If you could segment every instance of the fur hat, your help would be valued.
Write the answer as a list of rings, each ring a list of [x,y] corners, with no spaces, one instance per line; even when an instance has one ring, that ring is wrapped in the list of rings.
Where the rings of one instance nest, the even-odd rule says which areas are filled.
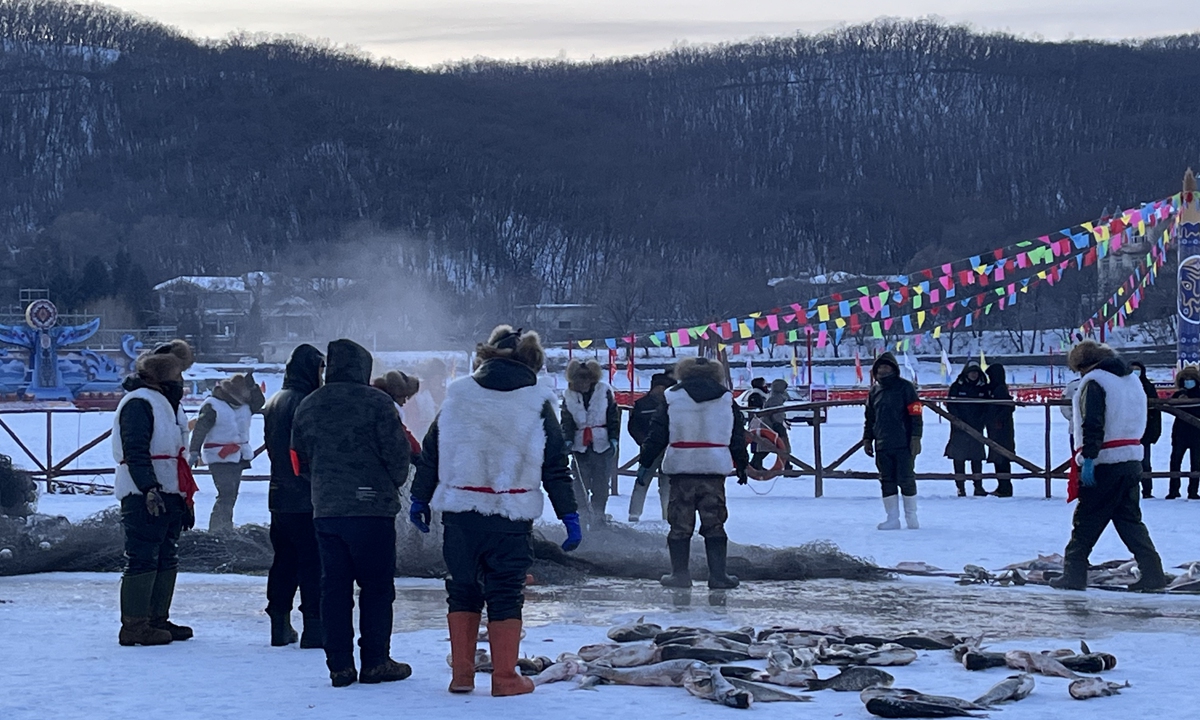
[[[1115,357],[1115,352],[1108,345],[1099,343],[1090,339],[1086,339],[1072,348],[1068,355],[1068,367],[1073,371],[1081,374],[1110,358]]]
[[[577,392],[585,392],[601,380],[603,371],[599,362],[594,359],[588,359],[583,361],[573,360],[568,364],[567,373],[568,388]]]
[[[419,379],[396,370],[392,370],[373,380],[372,385],[388,394],[398,403],[402,403],[416,395],[419,391],[420,387]]]
[[[724,366],[719,362],[700,357],[685,357],[677,362],[674,369],[674,377],[679,383],[697,379],[708,379],[724,386]]]
[[[488,360],[501,358],[514,360],[527,366],[535,372],[541,371],[545,361],[545,352],[541,344],[539,335],[535,331],[514,330],[510,325],[499,325],[492,331],[487,342],[479,344],[476,349],[476,361],[479,365]]]
[[[156,346],[153,350],[138,357],[135,364],[136,374],[146,383],[152,385],[158,385],[166,381],[173,380],[191,367],[194,361],[194,355],[188,343],[179,339]]]
[[[755,377],[751,382],[751,387],[757,389],[762,390],[766,390],[767,386],[765,378],[761,377]]]
[[[1189,379],[1195,380],[1200,386],[1200,368],[1192,364],[1181,369],[1177,374],[1175,380],[1176,387],[1183,388],[1183,384],[1184,380]]]
[[[238,404],[246,405],[250,403],[253,397],[254,380],[251,374],[244,375],[239,373],[219,382],[213,392],[214,396],[224,400],[232,400]]]

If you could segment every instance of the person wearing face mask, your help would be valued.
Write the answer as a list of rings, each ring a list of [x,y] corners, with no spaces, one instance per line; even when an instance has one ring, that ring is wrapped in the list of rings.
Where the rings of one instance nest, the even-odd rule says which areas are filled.
[[[916,486],[914,471],[915,458],[921,451],[921,438],[923,434],[922,406],[915,385],[900,376],[899,367],[893,355],[885,352],[875,362],[871,370],[872,385],[869,392],[866,408],[863,438],[864,453],[874,458],[880,474],[881,488],[887,519],[877,527],[881,530],[900,529],[900,496],[902,493],[906,524],[909,529],[918,529]]]
[[[116,408],[112,437],[116,474],[113,493],[120,504],[126,562],[120,587],[121,628],[118,642],[124,646],[165,644],[192,638],[192,629],[168,621],[177,575],[177,546],[181,531],[193,528],[195,517],[192,498],[197,488],[187,461],[188,421],[180,406],[184,394],[183,373],[193,362],[192,350],[185,341],[175,340],[137,358],[135,372],[122,383],[126,393]]]
[[[1148,406],[1146,430],[1141,440],[1143,449],[1142,468],[1144,474],[1141,481],[1142,499],[1152,499],[1153,481],[1150,475],[1152,471],[1151,454],[1153,444],[1161,437],[1162,425],[1162,411]],[[1139,379],[1143,390],[1148,400],[1158,400],[1157,390],[1154,385],[1147,377],[1145,365],[1139,361],[1130,362],[1131,373]]]
[[[952,425],[948,442],[944,452],[945,457],[952,459],[959,497],[966,496],[964,477],[968,460],[975,475],[982,473],[985,456],[984,444],[956,425]],[[969,361],[955,382],[951,384],[948,393],[950,399],[969,401],[984,399],[990,396],[988,381],[978,363]],[[990,410],[990,405],[974,402],[947,402],[946,407],[949,413],[980,433],[984,430]],[[987,496],[981,480],[977,479],[973,481],[975,496]]]
[[[267,582],[267,613],[271,620],[271,646],[282,647],[299,641],[301,649],[323,648],[324,632],[320,610],[320,587],[321,565],[315,530],[309,478],[292,465],[291,438],[294,415],[302,400],[322,385],[325,362],[324,354],[311,345],[303,344],[295,348],[286,364],[282,388],[264,406],[264,440],[271,463],[271,472],[268,501],[271,516],[270,537],[274,555]],[[304,620],[303,635],[299,637],[291,624],[291,613],[297,589],[300,594],[300,610]]]
[[[1167,585],[1161,559],[1143,522],[1138,494],[1141,476],[1142,438],[1145,432],[1147,403],[1140,381],[1131,375],[1127,365],[1109,346],[1087,339],[1074,347],[1068,355],[1069,368],[1081,375],[1079,390],[1073,400],[1074,450],[1068,499],[1078,499],[1073,518],[1071,538],[1064,552],[1063,576],[1050,580],[1051,587],[1062,590],[1084,590],[1087,586],[1090,553],[1110,522],[1137,562],[1141,578],[1128,587],[1133,591],[1158,591]]]
[[[1176,418],[1172,424],[1170,470],[1173,474],[1180,472],[1184,455],[1189,454],[1191,473],[1200,472],[1200,429],[1181,419]],[[1200,402],[1200,370],[1193,366],[1189,366],[1182,369],[1176,376],[1177,391],[1172,394],[1172,400]],[[1194,500],[1200,500],[1200,478],[1190,477],[1188,483],[1188,498]],[[1181,480],[1178,476],[1170,478],[1169,489],[1166,499],[1176,499],[1180,498]],[[1184,407],[1179,410],[1193,417],[1200,418],[1200,405],[1190,407]]]

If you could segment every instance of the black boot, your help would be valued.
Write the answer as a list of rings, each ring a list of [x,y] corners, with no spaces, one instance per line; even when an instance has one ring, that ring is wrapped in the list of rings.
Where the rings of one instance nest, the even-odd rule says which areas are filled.
[[[173,598],[177,575],[177,569],[161,570],[157,573],[151,594],[150,603],[150,619],[149,623],[152,628],[169,631],[173,641],[185,641],[193,637],[194,633],[191,627],[180,625],[170,622],[169,613]]]
[[[299,643],[301,649],[320,649],[324,647],[325,635],[322,619],[318,617],[315,618],[305,617],[303,631]]]
[[[1188,490],[1188,500],[1200,500],[1200,479],[1189,479]]]
[[[669,575],[664,575],[660,581],[663,586],[677,588],[690,588],[692,584],[689,567],[691,538],[680,540],[668,540],[668,547],[671,561],[672,571]]]
[[[1171,478],[1169,482],[1169,490],[1165,498],[1169,500],[1176,499],[1180,497],[1181,480],[1178,478]]]
[[[1161,559],[1155,554],[1149,558],[1143,557],[1138,559],[1139,572],[1141,576],[1139,580],[1129,585],[1128,590],[1139,592],[1155,592],[1164,590],[1168,583],[1162,567]]]
[[[1086,590],[1087,582],[1087,573],[1086,569],[1080,569],[1066,566],[1062,575],[1049,581],[1050,587],[1060,590],[1070,590],[1081,591]]]
[[[728,539],[724,537],[716,538],[705,538],[705,544],[709,573],[707,586],[711,589],[732,589],[738,587],[740,583],[737,577],[726,573]]]
[[[285,612],[279,611],[274,611],[269,614],[271,622],[271,646],[276,647],[281,647],[295,643],[299,640],[299,636],[291,624],[290,619],[290,611]]]
[[[955,482],[957,489],[957,493],[958,497],[966,497],[965,481],[960,480],[956,480]]]
[[[977,497],[981,497],[988,496],[988,492],[986,492],[983,486],[982,481],[974,481],[973,495]]]

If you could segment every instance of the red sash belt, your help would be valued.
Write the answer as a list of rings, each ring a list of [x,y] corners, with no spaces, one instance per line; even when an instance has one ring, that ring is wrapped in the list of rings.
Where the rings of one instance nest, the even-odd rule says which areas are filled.
[[[590,448],[593,442],[594,437],[593,434],[593,429],[605,428],[607,426],[602,425],[600,426],[585,426],[582,431],[583,433],[583,440],[585,447]]]
[[[455,489],[473,492],[498,495],[517,494],[523,494],[531,491],[527,489],[520,489],[520,488],[505,490],[499,490],[487,487],[477,486],[455,486]]]
[[[1076,457],[1081,448],[1076,448],[1071,454],[1068,482],[1067,502],[1069,503],[1078,498],[1080,485],[1080,467],[1077,461]],[[1127,438],[1107,441],[1101,445],[1101,450],[1122,447],[1134,446],[1142,444],[1140,439]]]
[[[203,444],[203,449],[219,449],[218,455],[222,460],[241,451],[241,445],[237,443],[228,443],[224,444],[212,443],[207,443]]]
[[[678,449],[696,449],[719,448],[726,448],[728,444],[704,442],[678,441],[670,443],[670,447]]]

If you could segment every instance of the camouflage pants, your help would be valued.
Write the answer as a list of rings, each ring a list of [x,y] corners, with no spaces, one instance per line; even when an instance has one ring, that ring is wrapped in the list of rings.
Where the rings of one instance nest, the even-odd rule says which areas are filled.
[[[700,535],[705,538],[726,538],[724,524],[728,517],[725,493],[725,476],[674,476],[669,479],[670,495],[668,510],[668,519],[670,526],[668,541],[689,540],[695,531],[696,515],[700,517]]]

